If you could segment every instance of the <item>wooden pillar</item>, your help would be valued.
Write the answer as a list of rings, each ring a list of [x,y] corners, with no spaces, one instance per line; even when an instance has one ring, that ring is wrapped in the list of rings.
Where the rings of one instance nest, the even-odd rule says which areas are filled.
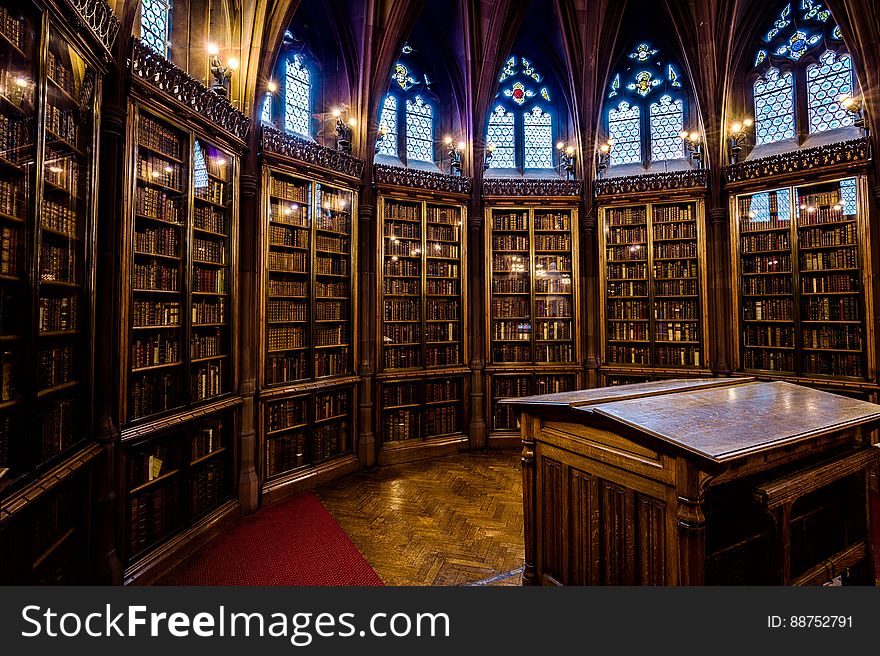
[[[478,450],[487,448],[486,413],[484,393],[485,383],[484,371],[486,358],[485,349],[485,287],[487,283],[484,261],[483,217],[480,210],[480,193],[472,193],[470,213],[467,221],[469,262],[468,263],[468,312],[471,319],[465,328],[469,333],[471,358],[470,359],[471,378],[470,391],[470,417],[469,436],[471,449]]]
[[[708,210],[710,248],[708,253],[709,275],[709,286],[712,292],[709,298],[711,310],[710,323],[711,339],[710,350],[712,369],[717,375],[724,376],[729,375],[731,370],[730,347],[732,340],[732,325],[730,313],[735,310],[731,307],[730,267],[728,243],[729,227],[728,211],[726,207],[713,207]]]
[[[256,269],[258,258],[260,212],[259,207],[259,171],[256,153],[258,130],[252,130],[243,162],[243,170],[240,180],[239,273],[240,277],[239,338],[240,368],[238,387],[242,400],[239,439],[239,467],[238,496],[242,511],[246,514],[258,510],[260,484],[256,466],[258,455],[255,398],[257,365],[260,354],[258,315],[260,287],[260,276]]]
[[[600,347],[599,306],[599,295],[603,291],[599,289],[597,211],[596,206],[588,201],[584,203],[585,211],[579,214],[583,217],[581,224],[581,260],[584,264],[581,269],[580,291],[582,302],[584,345],[585,388],[591,388],[599,386]],[[584,186],[585,194],[590,187],[586,180]]]
[[[377,307],[376,291],[377,249],[375,231],[375,209],[373,194],[368,190],[361,194],[362,201],[358,206],[358,228],[360,255],[358,259],[359,265],[358,291],[359,335],[359,355],[358,372],[360,376],[359,415],[359,428],[357,453],[362,468],[374,467],[377,459],[377,446],[373,426],[375,382],[376,333]]]
[[[94,397],[95,435],[104,452],[94,465],[95,506],[93,584],[120,585],[122,581],[122,567],[116,549],[118,506],[116,466],[117,447],[120,437],[116,399],[118,388],[116,375],[119,365],[119,313],[120,309],[119,286],[120,277],[118,249],[123,224],[123,190],[127,184],[123,178],[126,144],[127,105],[123,97],[116,103],[104,105],[101,109],[98,198],[99,207],[96,234],[95,335],[100,335],[104,345],[95,348],[95,376]]]
[[[678,585],[701,586],[705,584],[705,576],[706,518],[703,512],[704,492],[710,478],[683,459],[679,458],[676,465],[676,485],[678,500],[677,519],[679,546]]]

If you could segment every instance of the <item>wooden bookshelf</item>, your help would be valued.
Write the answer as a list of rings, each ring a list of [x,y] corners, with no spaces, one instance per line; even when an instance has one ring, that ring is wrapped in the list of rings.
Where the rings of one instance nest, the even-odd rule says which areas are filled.
[[[736,311],[735,348],[737,370],[775,376],[794,377],[804,382],[831,384],[835,381],[872,382],[875,374],[873,326],[865,318],[873,315],[869,230],[865,200],[865,179],[859,176],[825,182],[742,194],[732,197],[732,248],[734,304]]]
[[[278,169],[266,167],[264,181],[264,321],[262,326],[265,355],[263,363],[263,384],[267,387],[318,381],[329,381],[354,373],[356,343],[354,336],[356,305],[353,300],[357,282],[355,198],[351,189],[304,177],[295,176]]]
[[[706,294],[705,245],[703,230],[703,206],[700,200],[603,207],[600,212],[602,228],[600,232],[602,358],[603,368],[621,368],[648,369],[664,369],[668,376],[675,376],[678,371],[708,370],[706,347],[708,336]]]
[[[342,455],[351,453],[353,441],[353,423],[356,389],[352,384],[324,387],[263,404],[263,414],[265,443],[263,464],[264,478],[269,482],[302,469],[317,465]]]
[[[523,206],[501,204],[487,209],[485,225],[487,282],[486,291],[486,339],[488,360],[486,386],[489,442],[498,446],[515,446],[519,436],[519,426],[515,416],[498,401],[506,398],[577,389],[582,384],[580,299],[578,292],[579,271],[578,210],[567,205]]]
[[[145,556],[151,550],[233,497],[234,481],[234,449],[235,412],[227,411],[203,420],[177,426],[152,434],[147,439],[132,439],[123,444],[124,500],[123,562],[130,564]]]
[[[388,194],[379,199],[378,238],[382,271],[378,281],[378,332],[381,387],[378,397],[378,429],[383,450],[407,449],[422,441],[458,440],[465,434],[467,342],[466,336],[467,314],[466,239],[462,225],[464,208],[460,205],[435,199],[413,200]]]
[[[139,104],[132,104],[132,164],[131,227],[127,239],[129,257],[128,306],[125,325],[127,366],[123,382],[126,425],[149,422],[169,413],[212,402],[232,393],[236,358],[234,339],[237,156],[189,129]]]

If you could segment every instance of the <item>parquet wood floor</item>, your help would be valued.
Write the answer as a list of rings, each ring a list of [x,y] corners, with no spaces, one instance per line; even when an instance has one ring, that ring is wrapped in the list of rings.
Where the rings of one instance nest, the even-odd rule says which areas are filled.
[[[519,451],[456,455],[386,467],[345,477],[316,491],[325,505],[387,585],[519,585],[524,555],[523,530],[522,483]]]

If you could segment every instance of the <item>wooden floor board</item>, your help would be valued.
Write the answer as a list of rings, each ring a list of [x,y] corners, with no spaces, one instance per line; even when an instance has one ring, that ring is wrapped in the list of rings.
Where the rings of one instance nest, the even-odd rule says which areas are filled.
[[[345,477],[317,490],[318,496],[387,585],[519,585],[523,560],[523,516],[520,453],[506,452],[459,454],[423,461],[389,466]]]

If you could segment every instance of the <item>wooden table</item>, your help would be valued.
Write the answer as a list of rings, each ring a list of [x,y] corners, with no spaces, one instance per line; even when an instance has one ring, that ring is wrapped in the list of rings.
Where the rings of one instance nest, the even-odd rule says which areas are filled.
[[[871,546],[870,506],[877,496],[870,479],[880,452],[871,439],[880,424],[880,406],[784,382],[758,382],[748,377],[665,381],[503,400],[521,414],[525,521],[525,584],[590,585],[814,584],[835,581],[873,583],[875,575]]]

